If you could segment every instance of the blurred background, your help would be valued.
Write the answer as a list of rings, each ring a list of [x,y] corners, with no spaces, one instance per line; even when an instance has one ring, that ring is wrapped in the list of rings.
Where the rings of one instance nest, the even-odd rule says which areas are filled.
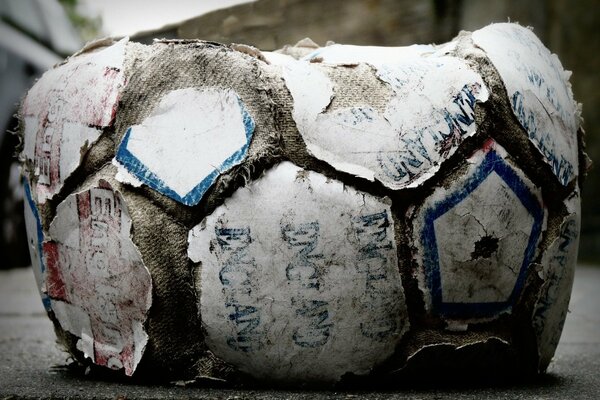
[[[12,133],[16,130],[15,112],[18,104],[26,91],[43,72],[80,48],[86,41],[105,36],[129,36],[134,40],[150,44],[154,38],[196,38],[227,43],[233,42],[253,45],[263,50],[274,50],[308,36],[322,46],[329,40],[339,43],[401,46],[416,43],[441,43],[450,40],[461,30],[475,30],[489,23],[511,21],[534,27],[535,32],[552,52],[557,53],[565,68],[574,72],[571,80],[576,100],[583,103],[584,128],[587,134],[587,152],[591,159],[600,163],[600,18],[600,2],[596,0],[489,0],[180,0],[176,1],[144,0],[0,0],[0,269],[30,265],[22,215],[23,199],[14,153],[18,140]],[[600,265],[600,167],[590,170],[583,191],[583,211],[580,262]]]

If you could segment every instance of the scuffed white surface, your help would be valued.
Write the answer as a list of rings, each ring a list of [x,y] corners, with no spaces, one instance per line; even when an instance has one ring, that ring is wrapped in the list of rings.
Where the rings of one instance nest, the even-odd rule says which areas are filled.
[[[442,297],[445,302],[460,303],[482,303],[507,301],[515,285],[534,220],[515,194],[496,173],[492,172],[474,191],[451,210],[436,220],[434,224],[436,233],[441,274]],[[475,242],[486,236],[499,239],[497,249],[489,257],[473,258],[471,254],[475,248]],[[442,196],[442,191],[438,191],[430,201],[437,196]],[[473,161],[483,156],[479,154]]]
[[[408,58],[414,58],[427,53],[433,53],[436,47],[432,45],[414,45],[402,47],[362,46],[338,44],[333,44],[316,50],[305,57],[305,61],[318,60],[323,63],[343,65],[352,65],[360,63],[368,63],[376,66],[393,63],[401,63]]]
[[[283,65],[294,61],[295,59],[289,55],[276,52],[262,51],[261,52],[262,54],[269,63],[275,65]]]
[[[368,47],[362,55],[359,46],[333,46],[321,49],[312,55],[313,59],[322,58],[326,61],[348,63],[367,62],[373,66],[379,79],[388,84],[394,94],[382,115],[367,104],[324,112],[334,93],[335,89],[326,74],[327,69],[333,67],[278,57],[274,61],[281,66],[286,84],[294,100],[293,117],[310,153],[339,170],[370,180],[378,180],[391,189],[399,189],[418,186],[434,174],[442,162],[454,153],[462,141],[476,132],[474,116],[475,103],[487,101],[488,92],[480,75],[470,69],[464,61],[453,57],[430,53],[434,48],[427,46],[414,46],[406,49],[396,48],[378,49]],[[373,93],[373,96],[384,96],[384,93]]]
[[[80,307],[61,301],[51,301],[52,309],[57,320],[60,321],[61,327],[66,331],[78,337],[79,339],[76,345],[77,349],[83,352],[84,356],[94,361],[94,346],[91,322],[88,314]]]
[[[38,128],[38,117],[34,115],[23,115],[24,127],[24,133],[23,137],[24,141],[23,146],[23,155],[26,159],[30,160],[34,160],[35,156],[36,143],[36,139]]]
[[[488,304],[507,302],[518,280],[535,222],[535,218],[503,177],[493,170],[472,190],[467,189],[467,185],[474,180],[484,159],[491,150],[503,159],[507,159],[508,153],[490,138],[481,150],[476,151],[468,160],[468,169],[447,188],[439,187],[425,199],[414,220],[414,243],[417,250],[415,257],[419,266],[419,286],[426,297],[426,307],[431,310],[436,309],[433,298],[436,288],[431,286],[430,275],[433,268],[439,268],[441,300],[444,304],[473,304],[473,310],[479,305],[483,309]],[[433,233],[436,247],[434,251],[438,260],[438,266],[432,264],[425,247],[430,243],[426,229],[426,216],[433,210],[439,209],[444,210],[444,202],[452,198],[463,198],[457,203],[441,213],[433,222]],[[509,166],[538,204],[542,207],[541,190],[530,181],[519,169]],[[477,311],[465,311],[460,317],[467,320],[481,318]],[[510,309],[508,305],[502,309],[483,313],[490,317]],[[546,210],[542,209],[541,230],[546,228]],[[489,251],[479,252],[490,239],[496,244],[489,247]],[[541,239],[541,235],[537,238],[536,247]]]
[[[105,182],[101,180],[97,185],[68,197],[58,205],[56,216],[50,226],[48,234],[51,240],[44,242],[44,251],[47,268],[46,282],[53,306],[60,306],[64,312],[56,314],[61,327],[79,337],[87,355],[97,364],[117,369],[124,368],[127,375],[132,375],[138,364],[148,339],[143,327],[151,302],[151,280],[149,272],[144,265],[139,252],[130,237],[131,220],[122,197]],[[90,348],[94,351],[87,353]]]
[[[488,26],[472,33],[473,43],[484,50],[498,71],[505,85],[513,111],[528,134],[530,140],[540,152],[559,180],[565,186],[578,176],[577,132],[579,121],[576,107],[568,79],[571,73],[564,70],[557,56],[550,53],[530,29],[515,24],[501,23]]]
[[[111,164],[117,168],[117,172],[115,175],[115,177],[119,182],[126,183],[134,187],[141,187],[144,183],[138,179],[133,175],[121,164],[117,160],[113,158]]]
[[[132,324],[134,343],[141,344],[134,347],[133,364],[137,366],[141,360],[148,340],[148,336],[144,328],[144,324],[140,321],[135,320]]]
[[[262,178],[239,190],[211,215],[190,231],[188,255],[201,268],[196,288],[200,296],[200,312],[208,346],[214,354],[252,376],[284,381],[301,381],[305,380],[336,381],[346,372],[364,374],[391,355],[408,326],[408,319],[397,261],[394,227],[389,200],[376,198],[318,174],[300,169],[287,161],[266,172]]]
[[[127,130],[113,163],[119,164],[124,168],[119,168],[117,180],[135,185],[141,182],[164,194],[188,205],[197,204],[219,174],[242,162],[245,157],[254,128],[254,122],[243,107],[239,96],[232,89],[202,88],[185,88],[171,91],[161,98],[159,103],[149,116],[138,125],[134,125]]]
[[[109,126],[113,118],[121,88],[126,84],[123,72],[123,62],[128,39],[126,38],[102,50],[71,57],[66,63],[48,71],[41,77],[28,93],[24,101],[22,110],[24,122],[24,147],[23,156],[33,164],[35,178],[32,184],[36,199],[40,204],[52,198],[61,188],[65,180],[79,165],[83,150],[98,139],[104,127]]]
[[[542,269],[542,277],[545,281],[542,287],[542,292],[535,307],[533,325],[536,331],[538,343],[539,365],[541,369],[545,369],[552,359],[560,338],[567,313],[573,283],[579,244],[580,216],[581,212],[579,190],[577,189],[565,202],[568,214],[564,219],[561,225],[558,236],[544,253],[541,261]]]
[[[276,53],[268,53],[265,57],[271,63],[282,67],[283,75],[287,86],[293,96],[294,104],[293,116],[299,130],[303,131],[312,125],[317,115],[323,112],[330,103],[334,95],[332,82],[326,74],[306,61],[293,59],[293,57]]]
[[[65,122],[63,125],[59,148],[60,155],[59,168],[59,174],[63,171],[70,173],[76,169],[79,165],[81,157],[81,150],[89,146],[98,139],[100,131],[96,129],[85,126],[79,123]]]

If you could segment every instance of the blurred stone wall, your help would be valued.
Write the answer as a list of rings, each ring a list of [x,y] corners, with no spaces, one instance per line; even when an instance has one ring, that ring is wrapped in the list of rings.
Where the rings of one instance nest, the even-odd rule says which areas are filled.
[[[414,43],[440,43],[450,40],[461,30],[474,30],[493,22],[504,22],[508,20],[533,27],[535,32],[552,51],[558,54],[565,68],[574,71],[571,81],[576,99],[583,104],[584,128],[587,133],[587,150],[589,155],[599,166],[591,170],[583,190],[583,218],[580,260],[600,263],[600,112],[600,77],[600,5],[597,0],[489,0],[260,0],[212,12],[160,31],[150,32],[140,35],[135,39],[148,42],[155,37],[178,38],[197,38],[227,43],[231,42],[249,44],[265,50],[280,48],[286,44],[293,44],[306,36],[323,45],[329,40],[342,43],[381,45],[406,45]]]
[[[323,45],[329,40],[341,43],[391,45],[402,45],[416,43],[442,42],[452,37],[457,30],[458,16],[460,1],[376,0],[259,0],[208,13],[163,30],[145,33],[135,39],[146,42],[154,37],[178,38],[198,38],[226,43],[242,43],[252,45],[263,50],[272,50],[280,48],[287,44],[294,44],[307,36],[317,43]]]

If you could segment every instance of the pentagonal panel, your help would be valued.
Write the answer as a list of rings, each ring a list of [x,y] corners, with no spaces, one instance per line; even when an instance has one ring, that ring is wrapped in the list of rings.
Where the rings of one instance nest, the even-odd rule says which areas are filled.
[[[492,316],[508,309],[523,286],[526,270],[534,258],[544,222],[544,211],[541,205],[541,192],[523,174],[508,162],[506,152],[494,142],[489,141],[483,149],[475,153],[469,160],[470,166],[466,174],[458,179],[448,188],[439,188],[426,200],[415,222],[416,243],[422,268],[422,286],[430,296],[431,310],[446,316],[473,317]]]
[[[116,160],[122,167],[117,179],[130,183],[136,184],[140,182],[186,205],[196,205],[204,194],[216,180],[219,174],[242,162],[245,157],[254,129],[254,122],[246,110],[236,93],[230,89],[204,88],[206,89],[186,88],[171,91],[162,98],[157,106],[143,122],[128,129],[119,147]]]

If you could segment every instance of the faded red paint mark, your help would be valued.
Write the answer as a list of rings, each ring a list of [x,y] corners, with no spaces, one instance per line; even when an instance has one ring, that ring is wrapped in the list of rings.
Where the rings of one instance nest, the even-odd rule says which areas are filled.
[[[55,268],[63,274],[70,303],[79,307],[89,316],[94,344],[94,363],[116,369],[124,368],[126,375],[132,375],[136,367],[134,356],[137,346],[142,345],[134,340],[134,324],[140,326],[145,321],[150,302],[151,278],[129,237],[129,225],[124,223],[124,205],[120,194],[114,191],[108,182],[101,180],[97,186],[75,195],[76,208],[64,208],[76,213],[69,218],[75,217],[79,238],[76,248],[60,243],[56,245],[58,254]],[[57,218],[69,216],[58,214]]]
[[[45,242],[43,245],[43,250],[46,266],[46,288],[49,297],[60,300],[68,301],[65,285],[61,270],[61,265],[59,257],[58,245],[54,242]]]
[[[77,208],[80,220],[89,218],[91,214],[90,192],[88,191],[76,194]],[[82,236],[81,232],[79,236]]]
[[[493,149],[495,147],[495,143],[496,143],[492,138],[488,138],[484,143],[482,148],[486,153]]]
[[[120,355],[124,363],[124,368],[126,372],[126,374],[131,375],[133,372],[135,367],[133,364],[134,358],[133,347],[131,346],[123,349]]]
[[[100,51],[97,55],[86,58],[87,62],[83,62],[77,58],[46,73],[29,92],[23,104],[24,117],[37,117],[39,122],[36,130],[34,164],[39,175],[34,185],[39,198],[44,199],[50,197],[59,190],[63,181],[71,171],[60,171],[61,150],[60,145],[66,123],[78,125],[82,127],[106,127],[112,124],[116,116],[120,92],[125,85],[125,78],[121,69],[116,66],[105,66]]]

